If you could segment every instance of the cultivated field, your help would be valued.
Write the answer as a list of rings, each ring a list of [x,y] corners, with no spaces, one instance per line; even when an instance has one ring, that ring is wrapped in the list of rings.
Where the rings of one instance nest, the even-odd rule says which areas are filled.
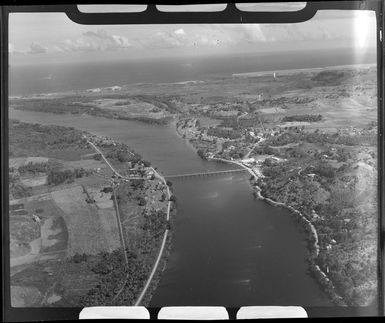
[[[97,213],[97,209],[95,205],[88,204],[86,201],[86,195],[81,186],[76,186],[71,188],[58,191],[52,192],[52,197],[56,204],[65,214],[65,220],[69,234],[69,248],[68,253],[71,257],[76,254],[96,254],[102,251],[107,251],[107,247],[106,238],[103,233],[103,229],[99,220]]]

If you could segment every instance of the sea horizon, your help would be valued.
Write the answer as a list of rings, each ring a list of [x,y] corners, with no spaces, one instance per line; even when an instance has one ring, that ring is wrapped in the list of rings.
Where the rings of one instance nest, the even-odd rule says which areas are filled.
[[[351,50],[345,49],[331,52],[326,52],[317,50],[309,51],[288,52],[284,54],[267,52],[251,54],[227,55],[178,58],[163,58],[139,61],[135,60],[104,62],[80,62],[57,64],[49,63],[38,65],[29,65],[11,66],[9,70],[9,98],[36,95],[48,95],[71,92],[146,84],[181,84],[191,82],[203,82],[214,78],[250,76],[276,71],[275,72],[330,68],[358,65],[376,65],[376,53],[370,52],[360,55]]]

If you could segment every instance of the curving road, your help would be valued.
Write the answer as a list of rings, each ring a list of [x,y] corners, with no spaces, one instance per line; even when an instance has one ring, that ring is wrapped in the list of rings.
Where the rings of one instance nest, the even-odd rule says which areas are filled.
[[[141,302],[146,293],[157,270],[162,256],[164,251],[169,231],[167,228],[164,233],[162,243],[156,260],[148,278],[144,287],[136,301],[134,305],[138,306]],[[150,167],[154,173],[156,177],[160,179],[163,182],[167,189],[168,199],[168,204],[167,209],[166,220],[169,221],[170,216],[171,202],[170,200],[171,194],[170,190],[164,177],[159,174],[153,167]],[[87,138],[87,142],[101,155],[103,159],[117,177],[127,180],[132,179],[122,175],[114,169],[114,168],[108,161],[101,150],[96,147],[96,145],[91,142]],[[116,211],[118,222],[119,229],[121,234],[123,247],[125,252],[125,257],[126,263],[128,263],[122,228],[119,211],[117,206],[115,194],[114,193],[114,197],[116,205]]]
[[[140,304],[147,291],[148,288],[158,267],[166,244],[167,238],[169,231],[170,230],[166,229],[163,238],[162,242],[156,261],[154,265],[147,281],[143,289],[134,305],[137,306]],[[168,199],[167,215],[166,218],[169,222],[171,203],[170,199],[171,195],[170,190],[164,177],[159,174],[152,166],[151,168],[154,172],[155,176],[159,178],[166,186],[167,189]]]

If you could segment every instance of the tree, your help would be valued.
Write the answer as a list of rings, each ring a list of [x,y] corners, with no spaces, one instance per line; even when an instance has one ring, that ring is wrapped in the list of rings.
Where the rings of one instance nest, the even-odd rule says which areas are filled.
[[[266,158],[263,163],[264,166],[272,166],[273,164],[273,160],[270,158]]]
[[[152,164],[148,161],[144,160],[142,162],[145,167],[150,167],[151,165]]]
[[[97,153],[98,154],[94,154],[93,157],[94,159],[100,161],[102,158],[101,154]]]
[[[76,253],[72,258],[72,260],[74,263],[78,263],[82,262],[87,261],[87,255],[85,253],[81,254]]]
[[[197,152],[198,156],[203,159],[207,158],[206,157],[204,151],[202,149],[198,149]]]
[[[139,202],[140,207],[141,206],[145,206],[147,204],[146,200],[142,197],[140,197],[138,198]]]

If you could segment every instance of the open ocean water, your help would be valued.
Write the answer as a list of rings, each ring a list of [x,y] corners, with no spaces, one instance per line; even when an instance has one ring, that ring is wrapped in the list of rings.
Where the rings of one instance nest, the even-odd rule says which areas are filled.
[[[9,66],[9,96],[59,92],[77,90],[85,90],[93,88],[115,86],[137,83],[166,83],[208,79],[214,77],[229,76],[235,73],[242,73],[262,71],[321,67],[343,65],[376,63],[376,55],[374,51],[358,57],[354,51],[346,49],[347,50],[286,52],[282,53],[263,53],[199,57],[191,58],[166,58],[154,60],[131,60],[111,62],[98,62],[28,65],[28,60],[22,65]]]

